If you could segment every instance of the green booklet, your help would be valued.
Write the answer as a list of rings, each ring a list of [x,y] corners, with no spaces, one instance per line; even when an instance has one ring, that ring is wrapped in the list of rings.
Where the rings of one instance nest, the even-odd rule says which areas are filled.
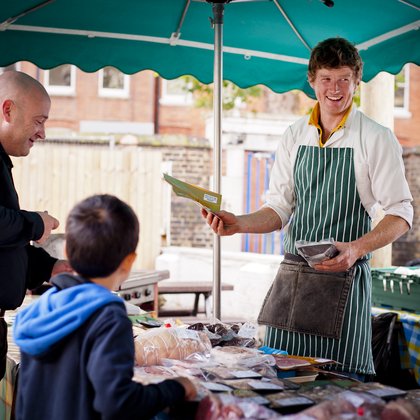
[[[173,190],[177,196],[185,197],[192,200],[196,203],[203,207],[207,210],[211,212],[216,212],[220,211],[221,203],[222,199],[222,195],[195,185],[184,182],[167,174],[163,174],[166,181],[172,186]]]

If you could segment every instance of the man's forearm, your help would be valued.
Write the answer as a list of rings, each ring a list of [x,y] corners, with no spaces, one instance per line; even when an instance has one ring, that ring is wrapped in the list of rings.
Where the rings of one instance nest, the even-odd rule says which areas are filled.
[[[240,229],[240,233],[269,233],[282,228],[281,219],[275,211],[268,207],[263,207],[256,212],[244,215],[238,216],[238,218]]]
[[[391,215],[386,215],[373,230],[358,239],[352,243],[357,248],[359,258],[367,254],[385,246],[393,242],[409,230],[409,226],[407,222],[400,217]]]

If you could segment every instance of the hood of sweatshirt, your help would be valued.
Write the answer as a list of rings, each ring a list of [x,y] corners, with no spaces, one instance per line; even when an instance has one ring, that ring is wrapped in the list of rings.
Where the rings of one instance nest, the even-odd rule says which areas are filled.
[[[62,289],[55,287],[51,288],[32,304],[18,312],[13,328],[14,341],[23,352],[36,356],[47,352],[52,346],[77,329],[99,308],[111,302],[119,302],[123,304],[123,300],[106,288],[95,283],[87,282]],[[72,276],[64,274],[60,276]]]

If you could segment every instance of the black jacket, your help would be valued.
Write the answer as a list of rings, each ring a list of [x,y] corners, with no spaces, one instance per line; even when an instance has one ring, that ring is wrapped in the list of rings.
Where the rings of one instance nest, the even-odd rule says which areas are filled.
[[[167,380],[159,384],[146,386],[132,381],[135,349],[131,322],[128,318],[122,299],[121,302],[113,302],[101,307],[74,331],[51,346],[37,357],[22,351],[19,375],[16,420],[23,420],[100,420],[134,420],[149,419],[166,407],[184,399],[185,393],[183,386],[174,380]],[[62,274],[52,279],[52,284],[61,290],[87,281],[80,277],[67,274]],[[51,322],[52,317],[49,312],[45,322]],[[80,308],[79,316],[84,309]],[[74,319],[79,315],[75,312]],[[38,338],[35,331],[34,338]]]
[[[43,235],[44,226],[41,217],[35,212],[20,210],[18,196],[14,186],[11,171],[13,164],[0,143],[0,309],[14,309],[21,305],[27,289],[34,289],[50,278],[53,266],[58,259],[53,258],[44,250],[30,245],[29,241],[38,239]]]

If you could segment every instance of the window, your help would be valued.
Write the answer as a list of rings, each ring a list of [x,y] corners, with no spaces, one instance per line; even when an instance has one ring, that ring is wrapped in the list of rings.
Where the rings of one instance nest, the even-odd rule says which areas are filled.
[[[129,84],[130,80],[129,76],[124,74],[116,68],[110,67],[105,67],[99,71],[99,96],[106,97],[129,98]]]
[[[183,77],[171,80],[162,79],[162,94],[160,99],[160,103],[164,105],[176,105],[185,106],[192,105],[193,101],[192,94],[188,92],[189,84]]]
[[[407,118],[411,116],[411,114],[409,111],[409,65],[405,65],[401,71],[395,77],[395,93],[394,112],[396,117]]]
[[[65,64],[49,70],[46,70],[44,74],[44,84],[48,92],[53,95],[74,95],[75,93],[76,67],[68,64]]]

